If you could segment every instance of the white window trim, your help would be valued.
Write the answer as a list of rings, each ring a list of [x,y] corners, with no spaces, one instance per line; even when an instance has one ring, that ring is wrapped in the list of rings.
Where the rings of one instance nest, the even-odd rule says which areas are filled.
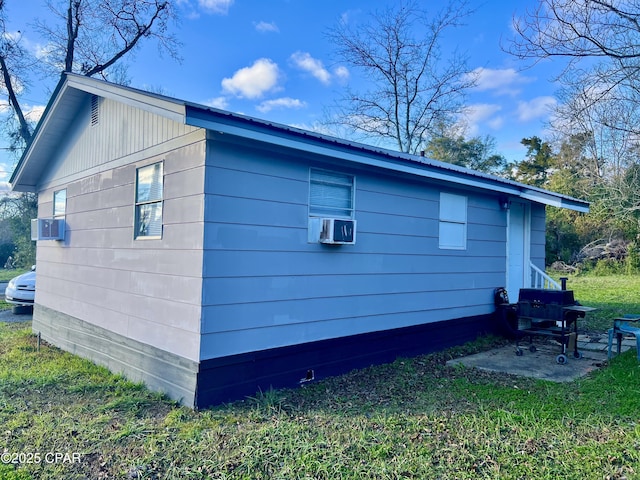
[[[308,214],[309,217],[313,217],[320,218],[325,217],[344,219],[354,219],[355,207],[356,178],[354,175],[347,173],[319,168],[312,168],[309,169],[309,191]],[[341,208],[335,207],[336,211],[341,210],[350,210],[350,215],[344,215],[337,213],[334,214],[313,212],[314,207],[321,208],[329,210],[334,207],[328,207],[320,205],[312,205],[311,200],[311,186],[313,182],[312,175],[313,171],[322,172],[329,174],[338,175],[351,178],[351,208]]]
[[[139,225],[139,206],[145,205],[160,204],[162,211],[162,215],[164,215],[164,178],[165,174],[164,165],[164,161],[160,161],[158,162],[154,162],[147,165],[143,165],[136,168],[135,180],[134,203],[134,240],[157,240],[162,238],[164,227],[164,220],[162,217],[161,230],[161,235],[138,235]],[[158,200],[145,201],[139,202],[138,199],[138,175],[140,170],[149,167],[156,165],[156,164],[160,164],[162,169],[161,179],[162,183],[162,191],[163,189],[162,197]]]
[[[59,218],[63,219],[66,217],[67,199],[67,189],[65,188],[53,192],[53,204],[52,208],[53,212],[53,218]],[[63,213],[58,212],[56,209],[56,196],[62,192],[64,192],[65,197],[64,204],[64,208],[62,212]]]
[[[440,192],[439,215],[439,248],[445,250],[467,250],[468,199],[466,196]],[[445,233],[448,228],[453,226],[461,227],[459,237],[453,242],[449,235]],[[454,212],[451,208],[463,203],[462,209],[457,208]]]

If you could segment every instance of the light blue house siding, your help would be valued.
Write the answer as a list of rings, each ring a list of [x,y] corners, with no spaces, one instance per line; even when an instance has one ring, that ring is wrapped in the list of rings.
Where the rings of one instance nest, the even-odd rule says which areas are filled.
[[[62,191],[66,200],[64,240],[38,239],[38,278],[33,327],[45,340],[161,390],[190,406],[201,407],[254,394],[259,389],[295,385],[359,367],[455,345],[495,329],[493,291],[509,283],[515,290],[527,285],[530,262],[544,269],[545,204],[588,212],[588,203],[522,184],[422,158],[367,146],[67,73],[63,77],[10,181],[15,190],[39,193],[39,218],[50,218],[55,212],[53,198]],[[328,245],[320,243],[320,217],[345,217],[355,222],[354,244]],[[141,214],[162,211],[147,224]],[[345,229],[342,240],[351,238]]]
[[[502,211],[495,196],[457,189],[433,182],[390,176],[382,171],[355,169],[329,162],[321,157],[301,157],[285,151],[273,151],[212,142],[206,167],[203,299],[201,358],[206,359],[375,331],[487,314],[494,310],[492,290],[505,282],[506,211]],[[308,242],[309,194],[309,167],[351,174],[355,177],[355,218],[357,222],[357,241],[355,245],[330,246]],[[463,250],[440,249],[438,245],[439,195],[442,190],[468,197],[467,249]],[[535,231],[532,238],[545,232]],[[543,238],[535,240],[544,246]]]
[[[497,194],[379,169],[356,167],[330,158],[265,147],[258,142],[239,145],[217,137],[209,141],[205,178],[205,212],[202,304],[200,401],[209,397],[219,402],[224,390],[248,391],[256,385],[244,385],[243,373],[261,382],[261,388],[269,388],[270,382],[292,385],[310,375],[315,378],[396,357],[405,345],[407,354],[433,351],[492,331],[493,289],[505,285],[507,211],[501,207]],[[310,168],[354,176],[354,218],[358,224],[356,245],[327,246],[309,239]],[[466,248],[446,249],[439,247],[440,192],[464,196],[467,202]],[[544,267],[544,209],[532,205],[531,255]],[[386,341],[370,338],[371,333],[381,335]],[[408,334],[417,345],[406,345]]]

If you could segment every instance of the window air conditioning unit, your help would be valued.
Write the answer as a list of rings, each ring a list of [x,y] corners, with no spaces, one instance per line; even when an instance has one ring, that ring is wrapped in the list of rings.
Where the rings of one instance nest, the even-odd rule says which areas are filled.
[[[338,245],[347,244],[355,244],[356,238],[356,221],[331,218],[322,219],[322,228],[320,236],[320,242],[326,244]]]
[[[64,240],[65,222],[63,219],[58,219],[45,218],[41,219],[31,219],[31,240]]]

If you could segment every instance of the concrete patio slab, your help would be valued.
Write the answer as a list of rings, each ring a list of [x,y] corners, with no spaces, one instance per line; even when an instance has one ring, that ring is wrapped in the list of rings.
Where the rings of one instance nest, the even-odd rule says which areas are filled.
[[[590,372],[602,367],[607,361],[606,342],[604,350],[581,350],[583,357],[579,359],[574,359],[571,351],[567,356],[568,362],[561,365],[556,362],[556,358],[561,352],[560,345],[550,344],[536,344],[537,351],[532,353],[527,348],[523,348],[523,355],[518,357],[515,353],[515,346],[511,345],[485,352],[449,361],[447,365],[463,365],[469,368],[477,368],[483,370],[559,382],[569,382],[586,375]]]

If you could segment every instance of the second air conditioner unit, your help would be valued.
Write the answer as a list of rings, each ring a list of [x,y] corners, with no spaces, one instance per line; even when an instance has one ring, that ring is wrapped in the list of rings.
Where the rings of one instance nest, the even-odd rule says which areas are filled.
[[[64,219],[40,218],[31,220],[31,240],[64,240],[65,224]]]

